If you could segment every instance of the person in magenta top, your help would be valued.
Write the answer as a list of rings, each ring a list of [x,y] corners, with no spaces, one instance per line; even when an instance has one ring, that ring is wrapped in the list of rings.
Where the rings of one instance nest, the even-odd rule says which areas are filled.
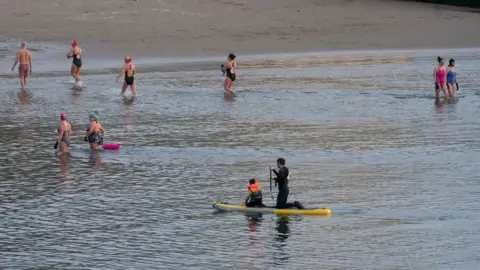
[[[437,58],[438,64],[438,65],[434,70],[435,90],[435,98],[437,101],[440,97],[440,90],[444,92],[444,97],[447,98],[448,96],[448,92],[446,83],[446,79],[447,71],[444,65],[444,59],[440,57]]]

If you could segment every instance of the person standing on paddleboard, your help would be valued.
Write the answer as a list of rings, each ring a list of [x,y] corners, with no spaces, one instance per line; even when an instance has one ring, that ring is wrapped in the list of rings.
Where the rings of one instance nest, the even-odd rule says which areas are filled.
[[[21,48],[17,53],[15,62],[12,68],[12,72],[14,70],[18,62],[20,63],[18,71],[22,89],[23,90],[27,88],[27,79],[28,75],[32,73],[32,65],[31,52],[27,49],[27,45],[25,41],[23,41],[21,45]]]
[[[98,112],[95,111],[90,113],[89,118],[90,122],[89,127],[87,130],[87,133],[85,137],[85,141],[88,141],[92,150],[97,150],[98,146],[103,145],[103,137],[105,136],[106,132],[106,131],[99,122],[99,117]]]
[[[136,96],[136,87],[134,79],[134,76],[136,73],[135,65],[132,64],[132,57],[128,56],[124,58],[124,63],[125,63],[116,79],[117,83],[118,83],[119,78],[123,75],[125,75],[124,84],[123,82],[122,90],[121,94],[125,94],[126,90],[129,86],[134,96]]]
[[[234,92],[232,89],[233,83],[236,79],[236,74],[235,74],[237,66],[236,62],[234,61],[236,57],[235,54],[231,53],[228,56],[226,66],[222,65],[221,64],[221,69],[223,73],[226,77],[224,83],[224,90],[230,92]]]
[[[57,149],[59,144],[60,146],[60,152],[64,153],[68,152],[70,144],[71,125],[67,122],[67,116],[65,113],[61,113],[60,117],[61,121],[59,126],[57,130],[58,132],[58,137],[54,146],[54,149]]]
[[[78,46],[78,42],[74,39],[71,44],[72,48],[66,55],[66,56],[69,60],[72,56],[73,59],[71,67],[71,74],[74,78],[76,82],[79,86],[81,85],[80,78],[80,72],[82,65],[82,58],[81,60],[82,54],[82,49]]]
[[[265,205],[263,205],[263,195],[261,190],[261,186],[257,183],[256,184],[256,179],[253,178],[249,180],[249,184],[248,188],[249,194],[246,199],[245,202],[246,207],[265,207]]]

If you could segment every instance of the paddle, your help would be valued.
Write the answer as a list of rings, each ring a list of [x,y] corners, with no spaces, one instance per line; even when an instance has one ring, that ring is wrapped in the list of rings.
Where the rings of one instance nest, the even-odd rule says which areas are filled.
[[[270,193],[273,201],[274,199],[275,201],[272,189],[272,170],[270,165],[269,169],[270,175]],[[275,185],[276,187],[276,182]]]

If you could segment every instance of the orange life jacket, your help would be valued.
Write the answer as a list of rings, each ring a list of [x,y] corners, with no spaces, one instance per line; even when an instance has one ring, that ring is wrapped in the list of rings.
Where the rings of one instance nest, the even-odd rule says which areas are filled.
[[[259,184],[255,183],[253,184],[249,184],[248,189],[248,190],[252,192],[256,192],[260,190],[261,190],[261,186]]]

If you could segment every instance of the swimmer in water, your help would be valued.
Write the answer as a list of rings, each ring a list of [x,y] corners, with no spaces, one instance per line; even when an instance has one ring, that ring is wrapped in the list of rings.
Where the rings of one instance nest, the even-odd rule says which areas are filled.
[[[99,145],[103,145],[103,137],[105,136],[106,132],[106,131],[99,122],[99,117],[98,112],[94,111],[89,114],[89,118],[90,122],[89,127],[87,130],[87,133],[85,137],[85,141],[88,141],[92,150],[96,150],[97,149]]]
[[[119,78],[123,75],[125,75],[124,84],[123,82],[122,90],[121,94],[125,94],[126,90],[129,86],[134,96],[136,96],[136,87],[134,79],[134,76],[136,73],[135,65],[132,64],[132,57],[128,56],[124,58],[124,63],[125,63],[116,79],[117,83],[118,83]]]
[[[222,71],[226,77],[224,84],[224,88],[225,90],[230,92],[234,92],[232,89],[233,83],[236,79],[236,75],[235,73],[237,66],[236,62],[234,61],[236,57],[232,52],[228,55],[226,67],[223,64],[221,67]]]
[[[58,132],[58,137],[55,144],[54,148],[57,149],[58,145],[60,145],[60,152],[64,153],[68,151],[70,144],[71,125],[67,122],[67,116],[65,113],[61,113],[60,117],[61,121],[59,126],[57,130]]]
[[[66,55],[67,59],[73,58],[73,61],[71,67],[71,74],[74,78],[77,84],[81,83],[80,82],[80,73],[82,65],[82,58],[81,60],[82,54],[82,49],[78,46],[78,42],[74,39],[71,44],[72,48]]]
[[[440,96],[440,90],[442,90],[445,98],[448,98],[448,92],[446,84],[446,74],[447,72],[445,67],[444,66],[444,59],[438,56],[437,61],[438,61],[438,65],[434,70],[433,77],[434,75],[435,85],[435,99],[439,100]]]
[[[19,76],[22,89],[23,90],[27,88],[27,79],[28,75],[32,73],[32,65],[31,52],[27,49],[27,45],[25,41],[23,41],[21,45],[21,48],[17,53],[15,62],[12,68],[12,72],[14,70],[18,62],[20,62],[19,67]]]
[[[449,62],[449,64],[447,68],[447,73],[446,78],[448,91],[450,96],[451,97],[455,98],[456,90],[456,72],[455,61],[454,59],[450,59]]]

